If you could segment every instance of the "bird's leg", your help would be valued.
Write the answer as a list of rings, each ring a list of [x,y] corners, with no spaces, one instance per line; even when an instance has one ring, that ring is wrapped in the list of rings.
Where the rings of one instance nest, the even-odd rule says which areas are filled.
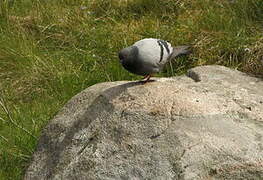
[[[151,76],[151,74],[149,74],[143,77],[145,78],[142,78],[146,80],[142,81],[143,83],[144,84],[148,82]]]
[[[147,78],[148,78],[149,75],[145,75],[142,80],[143,80]]]
[[[150,79],[151,77],[150,73],[146,78],[145,82],[146,81],[147,83]]]

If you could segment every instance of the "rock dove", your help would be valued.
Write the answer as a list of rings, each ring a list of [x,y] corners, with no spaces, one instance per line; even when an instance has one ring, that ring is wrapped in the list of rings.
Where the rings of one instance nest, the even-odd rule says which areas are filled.
[[[119,56],[120,62],[124,68],[130,72],[135,74],[144,76],[144,80],[146,77],[146,82],[149,80],[152,74],[161,72],[166,63],[175,58],[182,55],[186,55],[191,52],[189,46],[180,46],[174,47],[168,42],[160,39],[150,38],[146,38],[136,42],[131,46],[125,48],[119,51]]]

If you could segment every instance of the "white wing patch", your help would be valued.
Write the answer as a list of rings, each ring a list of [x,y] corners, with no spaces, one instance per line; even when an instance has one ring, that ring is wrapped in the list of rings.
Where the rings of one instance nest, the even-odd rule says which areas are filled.
[[[160,67],[159,66],[161,65],[162,66],[168,61],[168,57],[169,57],[173,50],[173,49],[170,43],[166,41],[158,39],[150,38],[146,38],[148,39],[143,39],[135,43],[134,46],[137,46],[139,50],[139,53],[140,59],[144,61],[144,63],[145,63]]]

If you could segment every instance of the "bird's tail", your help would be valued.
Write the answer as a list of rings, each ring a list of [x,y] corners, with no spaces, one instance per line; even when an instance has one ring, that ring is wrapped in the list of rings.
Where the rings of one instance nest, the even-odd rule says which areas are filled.
[[[177,47],[173,47],[173,51],[169,58],[169,60],[171,60],[178,57],[186,55],[190,55],[188,54],[192,53],[191,47],[189,46],[175,46]]]

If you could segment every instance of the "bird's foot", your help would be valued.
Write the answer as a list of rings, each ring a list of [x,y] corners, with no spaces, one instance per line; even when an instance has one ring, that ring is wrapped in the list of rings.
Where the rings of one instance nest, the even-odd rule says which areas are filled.
[[[149,75],[144,76],[141,82],[144,84],[146,84],[148,81],[149,83],[149,81],[151,77],[150,73]]]

